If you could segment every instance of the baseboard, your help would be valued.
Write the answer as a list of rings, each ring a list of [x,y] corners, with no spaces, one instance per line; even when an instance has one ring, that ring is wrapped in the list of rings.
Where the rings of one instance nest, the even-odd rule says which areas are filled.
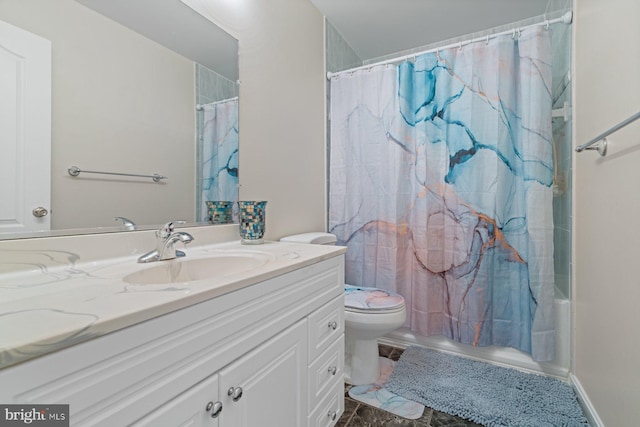
[[[589,423],[591,427],[604,427],[605,425],[599,417],[594,407],[591,403],[584,389],[578,379],[572,372],[569,376],[569,381],[573,388],[578,398],[578,400]]]

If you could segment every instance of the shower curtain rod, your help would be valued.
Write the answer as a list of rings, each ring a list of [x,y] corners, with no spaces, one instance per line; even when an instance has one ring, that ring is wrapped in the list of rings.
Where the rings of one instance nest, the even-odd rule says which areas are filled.
[[[197,111],[203,111],[204,109],[204,105],[213,105],[217,104],[234,100],[238,100],[239,99],[236,95],[236,97],[234,97],[218,101],[213,102],[206,104],[196,104],[196,107],[195,107]]]
[[[515,37],[520,35],[521,31],[534,27],[541,26],[547,27],[552,24],[558,23],[571,24],[573,16],[572,11],[567,11],[562,17],[533,24],[489,35],[455,43],[411,54],[405,55],[395,58],[357,67],[350,69],[337,72],[327,72],[327,79],[331,79],[331,77],[347,73],[352,73],[361,70],[370,69],[374,67],[403,61],[421,55],[454,47],[462,47],[473,43],[483,41],[487,42],[492,39],[502,35],[511,34]]]

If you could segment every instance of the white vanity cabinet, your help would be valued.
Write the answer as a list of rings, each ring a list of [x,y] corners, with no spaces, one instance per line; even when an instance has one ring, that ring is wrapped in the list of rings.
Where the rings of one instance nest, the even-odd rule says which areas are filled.
[[[232,426],[239,427],[262,426],[266,427],[295,426],[303,426],[306,422],[306,407],[302,398],[305,389],[306,353],[306,321],[302,320],[258,347],[232,364],[153,411],[138,422],[134,423],[134,427],[181,426],[185,425],[203,427]]]
[[[301,426],[306,423],[307,409],[304,399],[306,384],[306,321],[303,320],[242,358],[237,362],[222,370],[219,375],[223,406],[220,421],[221,426],[249,427],[254,426],[276,427],[281,426]],[[233,394],[237,395],[243,393],[235,402]]]
[[[307,425],[333,426],[343,411],[343,379],[344,329],[343,302],[344,282],[343,255],[325,260],[123,329],[118,331],[0,371],[0,400],[4,403],[69,404],[71,426],[142,426],[299,427]]]

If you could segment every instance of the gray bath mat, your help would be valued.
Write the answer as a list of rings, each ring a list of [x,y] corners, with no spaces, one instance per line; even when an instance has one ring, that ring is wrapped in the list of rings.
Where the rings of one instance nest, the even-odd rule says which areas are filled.
[[[519,371],[419,347],[412,346],[406,349],[397,363],[385,387],[393,393],[445,413],[459,416],[489,427],[569,427],[589,425],[578,403],[575,393],[569,385],[556,379]]]

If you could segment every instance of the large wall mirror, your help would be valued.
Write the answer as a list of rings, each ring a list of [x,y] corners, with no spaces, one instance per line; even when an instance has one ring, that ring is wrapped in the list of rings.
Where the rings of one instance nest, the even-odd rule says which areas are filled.
[[[0,109],[7,120],[0,120],[0,149],[3,153],[0,193],[0,239],[24,237],[116,231],[132,228],[113,218],[124,217],[135,223],[137,229],[149,229],[170,220],[185,220],[189,224],[208,224],[207,201],[236,201],[238,188],[238,44],[236,40],[180,0],[1,0],[0,5],[0,70],[13,84],[7,102],[0,102]],[[29,44],[15,41],[23,39],[50,46],[50,87],[32,86],[33,80],[24,69],[34,69],[21,52]],[[25,110],[39,110],[34,97],[50,92],[50,125],[43,119],[33,120]],[[19,145],[40,131],[46,135],[47,124],[50,136],[47,147],[30,151]],[[35,218],[35,231],[15,220],[19,216]],[[158,179],[91,172],[163,176]],[[47,193],[40,200],[27,201],[29,195]],[[75,176],[68,171],[74,166],[81,171]],[[36,176],[44,180],[34,185],[30,179]],[[39,207],[45,208],[46,215],[37,217]],[[0,88],[8,84],[0,80]]]

